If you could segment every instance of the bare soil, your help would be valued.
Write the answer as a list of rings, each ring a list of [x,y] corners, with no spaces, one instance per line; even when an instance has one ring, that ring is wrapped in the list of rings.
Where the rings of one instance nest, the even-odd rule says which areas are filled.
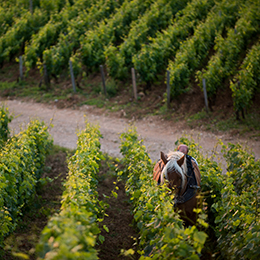
[[[129,259],[129,257],[124,256],[121,251],[122,250],[124,251],[132,248],[135,252],[132,259],[138,259],[137,248],[138,231],[135,226],[133,217],[132,212],[131,204],[128,197],[125,192],[125,185],[123,181],[118,181],[115,172],[111,172],[105,161],[102,161],[102,166],[99,172],[99,183],[98,187],[99,197],[100,200],[104,200],[108,205],[106,211],[107,216],[105,216],[104,221],[100,225],[101,230],[101,234],[105,239],[104,243],[97,245],[96,248],[99,252],[98,256],[102,260],[120,260]],[[113,191],[117,193],[117,197],[113,196],[110,191]],[[102,228],[103,224],[108,228],[109,232]]]

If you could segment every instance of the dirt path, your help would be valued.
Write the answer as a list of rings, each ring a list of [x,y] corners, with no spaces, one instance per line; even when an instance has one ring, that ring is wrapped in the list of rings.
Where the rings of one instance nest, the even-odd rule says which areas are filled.
[[[16,100],[1,101],[9,108],[9,110],[15,117],[10,125],[11,129],[16,133],[20,131],[20,127],[24,127],[28,123],[30,119],[38,118],[48,124],[52,121],[53,126],[50,130],[50,134],[53,136],[55,144],[68,148],[76,148],[77,137],[76,133],[78,129],[80,130],[85,127],[85,118],[92,123],[98,124],[103,137],[101,141],[101,147],[102,151],[107,153],[112,156],[120,157],[119,143],[120,144],[119,134],[127,130],[129,126],[129,124],[134,122],[118,115],[106,115],[100,110],[96,109],[94,110],[90,107],[84,106],[79,109],[59,109],[54,106],[49,106],[44,104],[29,102],[24,102]],[[144,139],[144,143],[152,160],[156,161],[161,150],[167,152],[175,148],[175,141],[184,134],[187,134],[200,144],[205,153],[211,153],[218,139],[220,139],[225,143],[230,142],[234,143],[239,142],[250,147],[258,160],[260,157],[260,142],[259,138],[251,139],[247,139],[225,133],[226,134],[215,134],[208,132],[196,130],[192,130],[187,127],[184,127],[184,123],[180,122],[176,123],[163,121],[157,117],[148,117],[142,120],[135,121],[134,124],[137,128],[138,134]]]

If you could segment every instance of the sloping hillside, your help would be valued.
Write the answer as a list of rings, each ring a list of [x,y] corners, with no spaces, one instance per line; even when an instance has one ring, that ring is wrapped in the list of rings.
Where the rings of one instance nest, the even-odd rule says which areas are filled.
[[[69,75],[69,62],[71,60],[75,78],[80,87],[84,89],[84,80],[87,81],[100,70],[100,65],[104,66],[107,80],[112,86],[114,92],[118,89],[128,89],[131,81],[131,68],[135,68],[139,90],[139,99],[154,93],[159,97],[158,107],[166,107],[166,75],[168,70],[170,91],[168,97],[172,103],[167,106],[176,110],[185,105],[188,109],[196,104],[192,111],[199,112],[204,108],[203,79],[205,79],[209,105],[211,111],[224,109],[216,104],[224,102],[224,107],[235,110],[237,118],[245,117],[245,113],[256,103],[255,99],[260,87],[260,46],[259,42],[260,30],[260,3],[256,0],[194,0],[190,1],[176,0],[141,0],[126,1],[102,0],[64,0],[48,1],[44,0],[26,1],[8,0],[0,3],[0,65],[5,67],[7,63],[17,61],[21,55],[26,72],[37,71],[43,74],[46,86],[55,79],[56,83],[61,81]]]

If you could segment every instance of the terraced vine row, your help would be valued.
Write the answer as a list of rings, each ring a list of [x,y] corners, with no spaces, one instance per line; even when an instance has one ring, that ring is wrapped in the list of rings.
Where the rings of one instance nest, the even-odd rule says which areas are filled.
[[[132,60],[133,55],[140,50],[142,45],[148,43],[150,37],[154,37],[160,31],[167,28],[169,24],[177,12],[186,6],[187,1],[181,1],[183,2],[175,1],[166,1],[163,0],[159,1],[155,1],[147,11],[143,15],[141,18],[131,24],[130,32],[125,36],[122,44],[117,47],[112,44],[111,43],[107,49],[106,47],[104,51],[106,58],[106,63],[109,73],[113,78],[122,79],[126,79],[133,65]]]
[[[154,38],[149,38],[149,44],[142,44],[141,49],[137,52],[133,53],[132,61],[139,74],[142,81],[148,83],[154,81],[158,75],[164,71],[167,66],[170,59],[175,56],[176,53],[184,40],[188,37],[193,34],[194,29],[200,22],[204,20],[208,13],[210,9],[214,5],[214,1],[198,1],[190,1],[184,9],[177,13],[175,18],[167,29],[158,32]]]
[[[239,6],[237,5],[237,1],[222,1],[208,15],[206,21],[203,23],[199,24],[195,30],[194,35],[185,41],[182,45],[180,49],[176,54],[174,61],[170,61],[168,67],[169,72],[170,71],[170,75],[171,94],[173,98],[189,90],[189,82],[191,74],[199,67],[201,63],[208,55],[209,51],[214,45],[214,41],[217,34],[222,34],[224,30],[228,28],[233,26],[237,18],[237,14],[239,10]]]
[[[14,1],[8,0],[0,3],[0,65],[16,59],[22,54],[28,71],[36,67],[42,72],[44,63],[50,76],[57,78],[69,69],[68,62],[72,60],[74,72],[76,77],[89,74],[97,71],[100,65],[105,65],[109,76],[115,79],[124,80],[129,79],[131,66],[135,68],[142,83],[146,83],[149,87],[164,76],[166,71],[170,70],[171,97],[176,98],[181,94],[188,92],[196,83],[202,88],[202,79],[205,78],[211,106],[218,91],[222,91],[222,86],[231,88],[235,111],[242,111],[251,106],[254,95],[259,91],[259,83],[253,70],[244,69],[244,64],[248,64],[250,48],[254,53],[257,48],[252,48],[259,40],[259,27],[260,21],[258,17],[260,5],[258,0],[245,1],[211,0],[173,1],[135,0],[129,1],[79,0],[33,1],[33,15],[30,11],[29,1]],[[254,60],[250,63],[255,67],[258,61]]]
[[[73,54],[80,48],[80,39],[86,37],[91,38],[89,31],[93,28],[102,24],[104,19],[109,19],[109,17],[113,15],[117,7],[119,7],[123,1],[105,1],[101,0],[90,6],[89,8],[80,6],[76,6],[77,10],[77,14],[75,14],[75,18],[71,19],[67,24],[63,31],[60,33],[55,45],[49,48],[45,48],[42,52],[42,59],[38,62],[38,66],[42,68],[43,64],[46,64],[48,72],[53,75],[60,75],[64,69],[68,68],[68,63],[70,58],[72,59],[74,71],[76,76],[78,75],[77,70],[79,66],[78,61],[73,58],[78,56]],[[69,15],[71,11],[66,9],[66,13]],[[64,19],[62,14],[61,16],[63,20]],[[27,49],[30,50],[30,45]],[[36,36],[37,40],[39,38]]]
[[[79,50],[79,54],[81,57],[82,63],[86,66],[88,70],[93,71],[97,70],[101,64],[105,63],[105,48],[111,44],[117,44],[122,41],[122,37],[127,34],[130,29],[132,24],[139,18],[139,16],[144,14],[149,7],[153,1],[149,0],[140,1],[140,0],[129,1],[125,1],[117,11],[114,16],[106,21],[101,22],[97,27],[92,30],[89,30],[86,34],[87,37],[81,38],[81,49]]]
[[[215,40],[216,43],[214,47],[216,54],[212,56],[205,70],[197,72],[198,80],[200,82],[202,82],[202,78],[206,79],[207,85],[207,91],[209,98],[211,98],[216,95],[219,90],[223,87],[223,81],[227,78],[235,73],[236,67],[238,63],[238,60],[243,49],[246,49],[247,44],[252,40],[253,36],[259,34],[259,26],[260,20],[258,14],[260,10],[255,4],[248,4],[244,9],[236,23],[234,27],[228,30],[226,38],[222,37],[220,33]],[[202,83],[200,88],[203,89]]]
[[[233,99],[234,107],[237,112],[242,111],[249,108],[253,101],[255,94],[259,91],[260,79],[259,77],[260,73],[259,69],[260,65],[260,42],[259,42],[253,46],[248,53],[239,70],[234,80],[230,82],[230,87],[232,91],[232,95]]]

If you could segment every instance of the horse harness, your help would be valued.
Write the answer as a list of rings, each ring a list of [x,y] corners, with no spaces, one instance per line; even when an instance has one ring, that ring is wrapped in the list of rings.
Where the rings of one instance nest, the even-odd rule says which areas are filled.
[[[200,185],[199,187],[195,174],[194,169],[192,165],[192,157],[188,155],[184,155],[186,156],[187,170],[188,168],[187,175],[187,184],[186,189],[182,195],[181,196],[182,190],[180,189],[174,200],[175,204],[175,205],[184,203],[194,197],[199,189],[200,189]]]

